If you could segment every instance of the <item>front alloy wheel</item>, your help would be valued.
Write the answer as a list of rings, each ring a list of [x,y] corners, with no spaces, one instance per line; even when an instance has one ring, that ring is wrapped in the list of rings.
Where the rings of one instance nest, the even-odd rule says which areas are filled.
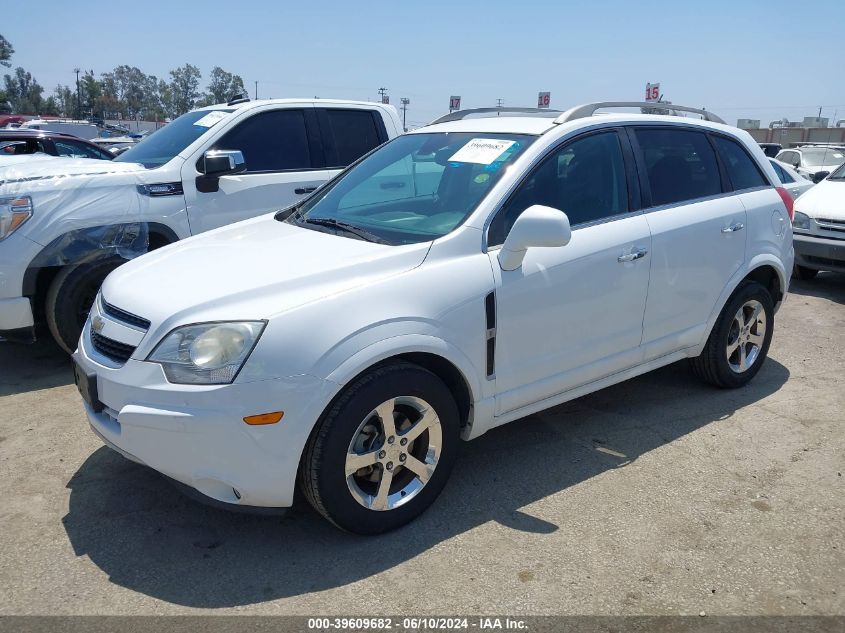
[[[430,404],[420,398],[408,395],[387,400],[374,409],[361,423],[349,446],[346,461],[346,474],[349,491],[360,504],[369,509],[379,511],[390,510],[410,501],[421,491],[431,478],[437,466],[442,446],[442,431],[439,418]]]
[[[456,458],[460,428],[459,411],[451,391],[440,378],[423,367],[402,361],[375,367],[352,381],[335,399],[323,414],[312,432],[303,455],[299,475],[301,489],[317,511],[341,528],[361,534],[376,534],[397,528],[418,516],[434,501],[444,487]]]

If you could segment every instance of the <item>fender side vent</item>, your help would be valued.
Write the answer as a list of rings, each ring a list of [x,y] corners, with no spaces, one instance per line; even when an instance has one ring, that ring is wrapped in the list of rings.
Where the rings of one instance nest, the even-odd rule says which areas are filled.
[[[488,379],[493,379],[495,372],[495,350],[496,328],[495,295],[491,291],[485,298],[486,328],[486,375]]]

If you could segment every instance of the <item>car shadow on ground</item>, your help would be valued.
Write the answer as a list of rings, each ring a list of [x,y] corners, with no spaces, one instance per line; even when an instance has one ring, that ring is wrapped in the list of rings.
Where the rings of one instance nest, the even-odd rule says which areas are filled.
[[[698,382],[681,362],[491,431],[476,440],[462,445],[461,455],[444,493],[423,516],[400,530],[377,537],[360,537],[339,531],[315,513],[301,497],[284,518],[237,514],[207,507],[181,496],[161,475],[128,461],[106,447],[96,450],[70,479],[69,511],[62,521],[76,555],[89,557],[116,584],[171,603],[193,607],[216,608],[250,604],[347,585],[396,566],[457,535],[493,520],[516,530],[542,534],[552,533],[559,527],[520,508],[614,468],[621,468],[649,451],[714,422],[728,421],[735,411],[775,393],[788,379],[788,369],[769,358],[752,384],[735,391],[718,390]]]
[[[793,278],[790,283],[789,292],[793,294],[827,299],[836,303],[845,304],[845,274],[830,272],[821,272],[814,280],[804,281]]]
[[[74,379],[70,356],[55,343],[47,331],[39,333],[38,342],[31,344],[24,344],[0,340],[0,397],[72,384]]]

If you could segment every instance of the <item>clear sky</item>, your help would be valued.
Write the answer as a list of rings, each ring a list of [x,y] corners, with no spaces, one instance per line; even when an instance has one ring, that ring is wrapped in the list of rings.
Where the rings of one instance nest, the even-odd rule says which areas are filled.
[[[640,100],[647,82],[660,82],[666,98],[678,104],[707,107],[732,123],[739,117],[770,119],[815,116],[822,105],[824,116],[845,120],[845,0],[702,0],[697,2],[640,0],[522,1],[486,0],[482,2],[329,0],[314,2],[144,0],[139,2],[41,0],[36,4],[4,1],[0,31],[17,49],[12,62],[29,70],[50,94],[57,83],[74,84],[74,66],[102,73],[124,63],[169,80],[168,70],[188,62],[201,67],[204,87],[208,72],[216,64],[243,77],[251,95],[257,80],[259,97],[317,97],[377,99],[379,87],[386,87],[393,103],[409,97],[408,124],[424,124],[447,110],[449,95],[462,95],[462,107],[493,106],[500,97],[505,105],[534,106],[540,89],[551,91],[553,109],[599,100]]]

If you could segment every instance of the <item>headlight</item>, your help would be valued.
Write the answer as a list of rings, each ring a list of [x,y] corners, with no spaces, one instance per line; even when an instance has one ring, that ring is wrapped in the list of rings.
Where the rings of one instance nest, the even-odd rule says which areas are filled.
[[[31,217],[33,208],[32,201],[29,196],[16,196],[10,197],[0,198],[0,241],[9,236],[27,220]]]
[[[172,331],[161,341],[146,360],[161,364],[169,382],[183,384],[227,384],[232,382],[254,347],[265,326],[264,321],[250,321],[246,322],[220,322],[183,326]]]
[[[805,230],[809,231],[811,228],[811,218],[807,214],[796,211],[795,210],[792,224],[795,229]]]

